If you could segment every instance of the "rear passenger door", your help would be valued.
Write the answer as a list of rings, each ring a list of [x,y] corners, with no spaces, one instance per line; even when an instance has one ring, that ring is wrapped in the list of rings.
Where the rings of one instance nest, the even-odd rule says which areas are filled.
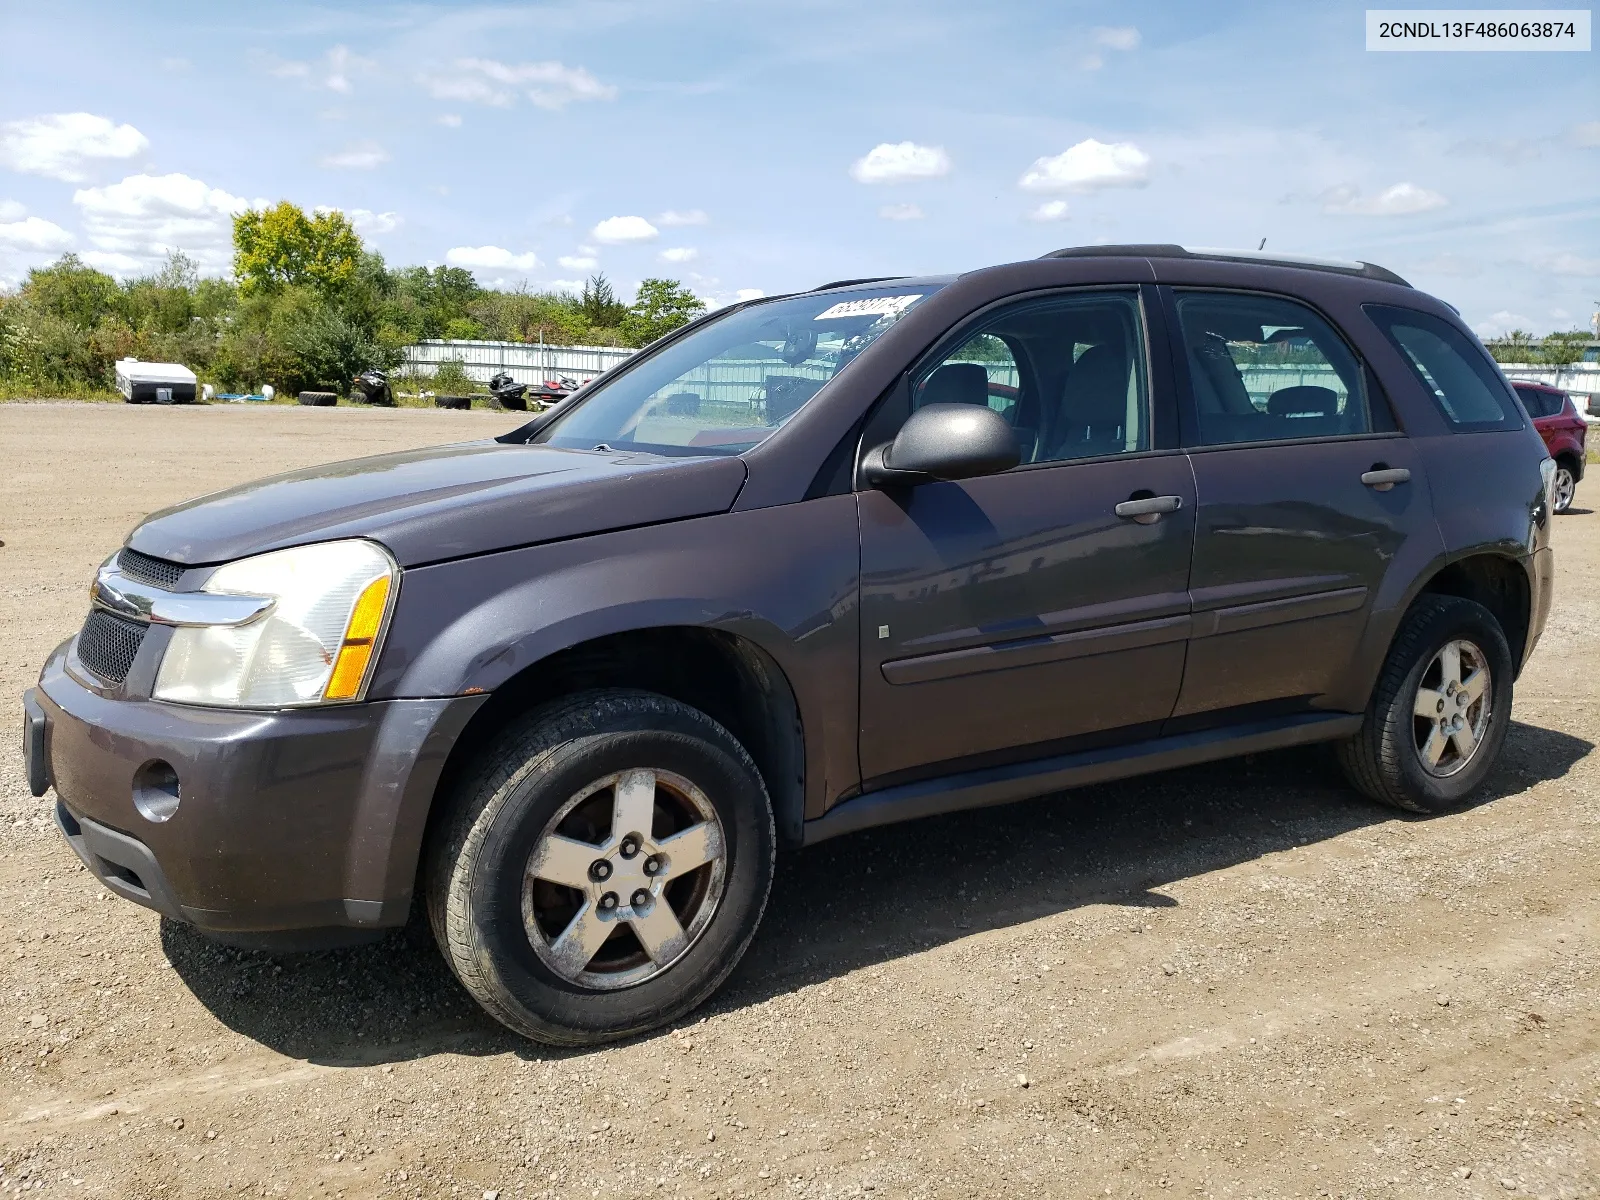
[[[1164,291],[1187,403],[1182,422],[1196,481],[1197,527],[1190,587],[1194,620],[1182,686],[1171,729],[1316,707],[1347,708],[1358,701],[1340,691],[1389,572],[1410,539],[1438,539],[1420,463],[1363,362],[1331,323],[1307,305],[1283,296],[1178,288]]]

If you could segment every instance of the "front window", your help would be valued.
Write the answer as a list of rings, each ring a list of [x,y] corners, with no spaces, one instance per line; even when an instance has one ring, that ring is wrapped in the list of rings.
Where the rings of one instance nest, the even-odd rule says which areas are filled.
[[[627,450],[674,455],[738,454],[755,446],[781,427],[853,358],[942,285],[937,283],[807,294],[753,305],[712,321],[633,366],[626,366],[536,436],[534,441],[564,448]]]

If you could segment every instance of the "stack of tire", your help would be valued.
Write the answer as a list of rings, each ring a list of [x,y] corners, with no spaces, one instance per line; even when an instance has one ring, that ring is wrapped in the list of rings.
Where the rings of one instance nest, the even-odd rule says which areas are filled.
[[[466,410],[471,408],[473,397],[469,395],[435,395],[435,405],[440,408],[456,410]]]
[[[298,394],[298,403],[303,406],[326,407],[335,405],[337,401],[337,394],[333,392],[317,391],[303,391]]]

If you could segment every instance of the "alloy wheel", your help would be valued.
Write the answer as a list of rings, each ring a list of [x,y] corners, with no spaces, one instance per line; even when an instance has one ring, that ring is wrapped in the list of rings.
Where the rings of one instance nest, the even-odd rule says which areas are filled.
[[[727,843],[719,816],[707,796],[688,779],[666,770],[636,769],[607,775],[574,794],[544,827],[523,873],[522,916],[528,940],[543,963],[567,982],[598,990],[613,990],[643,983],[679,961],[712,919],[723,895]]]
[[[1576,480],[1571,470],[1565,466],[1558,466],[1555,474],[1553,490],[1554,509],[1558,512],[1564,512],[1569,509],[1575,496]]]
[[[1489,725],[1493,697],[1491,676],[1485,653],[1474,643],[1465,639],[1453,639],[1440,648],[1424,673],[1413,704],[1415,747],[1424,769],[1435,777],[1447,777],[1458,773],[1472,760]]]

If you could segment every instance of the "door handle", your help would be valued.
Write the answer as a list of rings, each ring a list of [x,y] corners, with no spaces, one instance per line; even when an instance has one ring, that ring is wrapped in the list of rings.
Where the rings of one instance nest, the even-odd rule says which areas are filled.
[[[1409,470],[1404,468],[1385,468],[1376,465],[1375,468],[1362,474],[1360,478],[1362,483],[1379,491],[1390,491],[1395,484],[1409,482],[1411,475]]]
[[[1178,496],[1148,496],[1129,500],[1116,504],[1114,511],[1118,517],[1131,519],[1140,524],[1152,524],[1159,520],[1161,515],[1178,511],[1182,505],[1182,498]]]

